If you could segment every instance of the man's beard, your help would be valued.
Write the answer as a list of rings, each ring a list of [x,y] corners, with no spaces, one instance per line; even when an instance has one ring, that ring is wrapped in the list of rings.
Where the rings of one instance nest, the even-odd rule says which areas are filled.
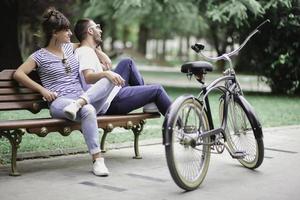
[[[93,38],[97,46],[97,47],[101,44],[102,40],[100,36],[94,35]]]

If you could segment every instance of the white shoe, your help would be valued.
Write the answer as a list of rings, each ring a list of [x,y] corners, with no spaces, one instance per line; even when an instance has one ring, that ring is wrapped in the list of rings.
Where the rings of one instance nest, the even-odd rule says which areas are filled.
[[[150,104],[146,104],[143,108],[143,112],[146,113],[155,113],[159,112],[159,111],[155,103],[148,103]]]
[[[73,102],[64,108],[63,111],[67,118],[74,121],[76,118],[76,117],[78,110],[82,107],[75,101],[73,101]]]
[[[104,158],[100,157],[102,158],[97,158],[93,164],[93,173],[97,176],[108,176],[109,174],[109,172],[104,162]]]

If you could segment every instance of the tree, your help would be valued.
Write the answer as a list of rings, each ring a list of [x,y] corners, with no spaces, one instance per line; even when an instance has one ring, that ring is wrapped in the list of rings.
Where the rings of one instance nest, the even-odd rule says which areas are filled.
[[[147,40],[152,37],[165,40],[175,35],[176,31],[181,30],[181,32],[188,32],[187,30],[195,31],[197,28],[197,20],[195,20],[198,16],[198,12],[193,4],[194,0],[132,0],[128,1],[118,0],[113,0],[111,1],[90,1],[91,4],[85,13],[85,15],[93,18],[100,17],[106,23],[113,27],[117,23],[122,25],[127,28],[133,25],[134,27],[137,23],[139,28],[138,34],[137,47],[139,52],[145,55],[147,47]]]
[[[47,1],[39,0],[4,0],[0,2],[1,11],[0,18],[0,22],[5,29],[1,31],[0,38],[1,42],[0,55],[1,70],[6,69],[14,69],[18,67],[23,61],[22,57],[26,58],[28,55],[39,47],[44,46],[40,41],[41,37],[40,24],[41,17],[46,8],[51,6],[55,7],[62,12],[73,22],[73,12],[77,14],[80,13],[79,7],[78,5],[82,4],[81,0],[71,1],[73,0],[51,0]]]
[[[249,26],[244,31],[241,38],[245,38],[247,32],[255,27],[262,18],[267,18],[271,20],[269,26],[262,30],[262,34],[256,36],[252,42],[250,42],[246,50],[241,52],[239,59],[238,64],[240,70],[255,71],[267,78],[267,82],[271,88],[273,93],[284,94],[300,94],[300,60],[298,59],[300,50],[300,45],[299,36],[300,30],[299,1],[295,0],[279,0],[267,1],[261,1],[266,14],[262,17],[252,19]]]
[[[239,37],[239,33],[244,25],[248,24],[249,18],[255,17],[263,15],[264,11],[259,1],[255,0],[227,0],[223,1],[215,0],[200,0],[198,3],[199,12],[202,16],[207,24],[208,29],[206,33],[205,37],[209,43],[213,45],[218,55],[221,55],[226,52],[227,48],[234,45],[234,41],[236,41]],[[219,67],[219,70],[223,70],[225,64],[222,60],[218,63]]]
[[[18,44],[18,34],[17,36],[18,30],[18,1],[16,0],[2,0],[4,1],[0,1],[0,9],[1,7],[0,18],[1,22],[2,30],[0,33],[0,41],[1,45],[0,52],[0,65],[1,67],[0,72],[4,69],[13,69],[20,65],[22,61],[22,60]]]

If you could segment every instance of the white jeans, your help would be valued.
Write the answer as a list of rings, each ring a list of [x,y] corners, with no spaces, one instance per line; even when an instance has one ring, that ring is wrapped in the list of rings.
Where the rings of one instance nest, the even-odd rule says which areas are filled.
[[[102,78],[84,93],[82,92],[74,93],[59,97],[52,102],[50,106],[50,113],[53,118],[67,118],[64,113],[63,109],[72,102],[80,97],[86,100],[89,103],[85,105],[78,111],[75,121],[81,121],[81,130],[84,136],[90,154],[95,154],[100,152],[100,148],[98,132],[97,113],[101,111],[103,105],[112,90],[113,90],[114,86],[108,79]]]

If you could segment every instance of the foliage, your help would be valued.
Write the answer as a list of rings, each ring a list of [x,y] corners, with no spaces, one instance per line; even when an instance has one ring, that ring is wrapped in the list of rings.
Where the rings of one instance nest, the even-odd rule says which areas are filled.
[[[112,26],[116,26],[112,23],[120,24],[124,27],[136,27],[136,24],[142,24],[150,30],[150,37],[159,39],[164,38],[171,38],[175,36],[175,34],[196,34],[199,30],[198,15],[198,11],[194,4],[194,0],[128,0],[97,1],[92,0],[89,7],[84,14],[85,16],[93,18],[100,18],[105,24],[109,24]],[[112,34],[111,29],[108,29],[110,35]]]
[[[300,25],[299,6],[297,9],[297,1],[289,0],[283,1],[273,1],[271,2],[267,1],[261,2],[265,10],[264,18],[269,18],[271,21],[270,25],[264,29],[260,35],[256,36],[255,40],[249,43],[249,45],[246,50],[241,54],[239,62],[240,69],[244,70],[246,69],[258,72],[266,77],[267,77],[267,82],[270,86],[273,93],[288,94],[300,94],[300,61],[298,58],[300,50],[300,40],[299,42]],[[246,30],[248,31],[257,25],[257,23],[263,19],[260,18],[251,20],[251,25]],[[245,32],[243,38],[246,34]]]
[[[205,20],[207,24],[208,29],[206,33],[205,37],[210,44],[214,47],[218,55],[225,53],[227,48],[234,45],[234,41],[236,38],[242,26],[246,24],[248,19],[254,16],[260,16],[265,12],[258,0],[228,0],[224,1],[214,0],[201,0],[198,2],[200,13]]]
[[[19,27],[20,49],[24,58],[25,58],[38,48],[42,47],[43,45],[41,30],[41,21],[43,12],[49,7],[54,7],[63,13],[71,22],[72,25],[76,20],[74,16],[76,14],[79,18],[83,9],[84,11],[85,4],[80,0],[52,0],[48,1],[38,0],[33,1],[25,0],[23,1],[19,1],[18,10]],[[78,6],[81,5],[81,7]]]

